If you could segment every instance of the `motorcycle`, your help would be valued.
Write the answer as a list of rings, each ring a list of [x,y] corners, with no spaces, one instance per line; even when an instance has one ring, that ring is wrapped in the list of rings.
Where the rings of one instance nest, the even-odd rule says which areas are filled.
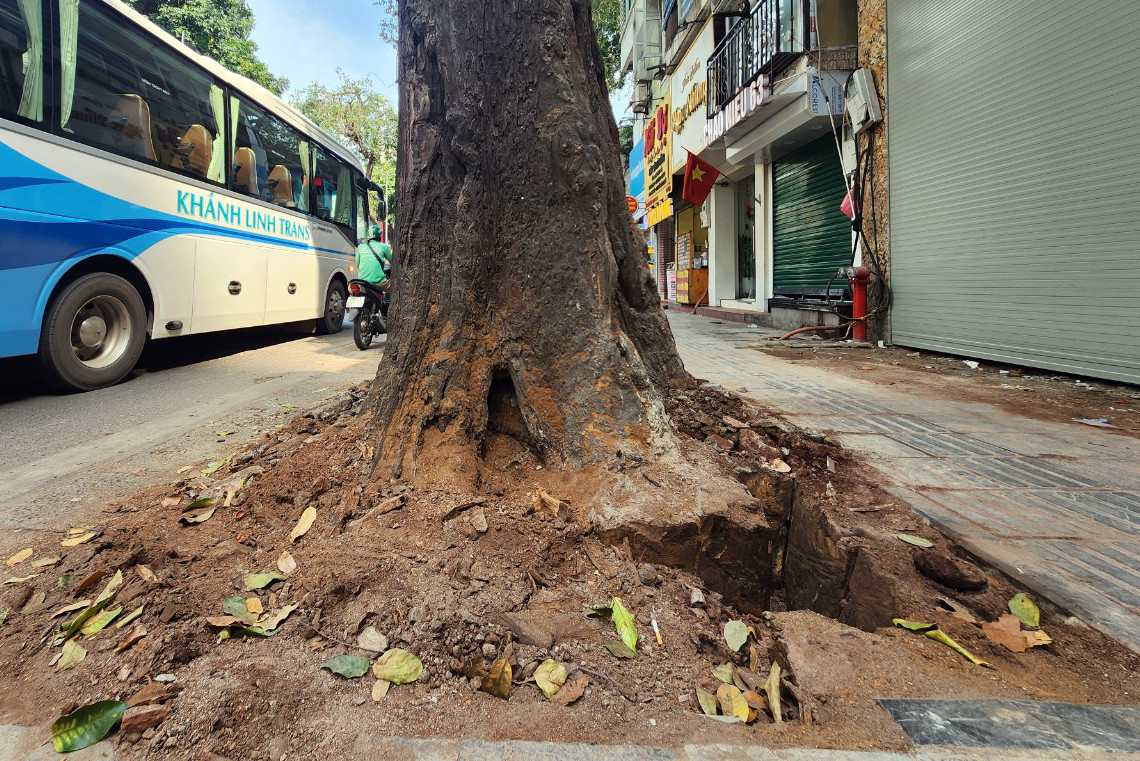
[[[368,281],[354,279],[349,282],[349,297],[346,303],[346,309],[359,309],[353,321],[353,335],[356,346],[362,351],[369,348],[375,336],[385,334],[387,329],[386,323],[389,304],[389,294]]]

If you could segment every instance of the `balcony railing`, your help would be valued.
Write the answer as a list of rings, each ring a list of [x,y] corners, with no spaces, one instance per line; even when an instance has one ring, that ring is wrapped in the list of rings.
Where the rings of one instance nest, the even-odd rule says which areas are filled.
[[[809,32],[810,0],[760,0],[743,19],[729,31],[707,61],[707,114],[710,118],[727,104],[743,89],[751,84],[762,74],[772,77],[784,70],[804,52]]]

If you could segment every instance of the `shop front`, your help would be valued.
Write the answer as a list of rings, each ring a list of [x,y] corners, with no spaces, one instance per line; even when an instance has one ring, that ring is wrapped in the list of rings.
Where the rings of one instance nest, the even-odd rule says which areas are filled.
[[[672,131],[670,127],[671,99],[668,93],[655,110],[645,127],[643,138],[646,222],[652,232],[651,239],[657,258],[658,287],[663,299],[676,298],[670,295],[670,279],[676,276],[668,273],[673,269],[675,237],[671,194],[672,190]]]
[[[714,191],[714,222],[732,223],[733,236],[713,234],[713,291],[724,306],[771,312],[775,324],[815,324],[837,320],[832,311],[847,282],[833,278],[839,267],[852,265],[852,234],[849,220],[839,210],[847,188],[840,151],[847,69],[821,70],[818,64],[845,60],[835,52],[855,42],[854,9],[837,0],[817,3],[801,0],[786,4],[790,17],[784,20],[785,6],[780,5],[781,27],[816,29],[817,7],[845,23],[828,22],[816,37],[803,36],[828,55],[806,56],[803,45],[774,43],[752,59],[755,68],[751,73],[724,65],[736,52],[732,45],[746,43],[750,28],[762,26],[764,2],[726,36],[710,61],[709,76],[721,97],[710,103],[704,134],[710,148],[723,150],[727,161],[741,169],[734,185]],[[736,254],[733,268],[716,266],[718,242]],[[740,81],[722,86],[722,79],[740,75]]]

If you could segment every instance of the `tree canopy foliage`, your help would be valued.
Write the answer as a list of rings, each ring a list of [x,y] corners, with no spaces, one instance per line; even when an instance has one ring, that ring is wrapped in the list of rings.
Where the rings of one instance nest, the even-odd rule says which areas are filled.
[[[591,3],[595,36],[601,53],[605,72],[605,83],[609,93],[617,92],[625,84],[626,76],[621,73],[620,56],[622,21],[622,0],[595,0]],[[381,10],[380,35],[383,40],[395,44],[398,34],[398,23],[397,16],[398,0],[376,0],[376,4]]]
[[[228,68],[258,83],[280,96],[288,87],[288,80],[273,75],[257,55],[257,45],[250,39],[255,20],[246,0],[128,0],[132,6],[175,37],[184,41]]]
[[[390,187],[394,184],[398,122],[396,112],[389,100],[379,92],[372,78],[352,78],[338,68],[338,82],[330,87],[314,81],[293,97],[293,105],[331,134],[343,139],[356,150],[365,165],[368,176],[382,186]]]

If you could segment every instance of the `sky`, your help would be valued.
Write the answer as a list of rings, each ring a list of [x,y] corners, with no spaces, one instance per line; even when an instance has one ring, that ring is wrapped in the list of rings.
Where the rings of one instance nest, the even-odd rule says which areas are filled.
[[[315,80],[329,86],[337,81],[336,71],[339,67],[352,77],[370,76],[384,95],[396,106],[397,100],[397,67],[394,47],[382,41],[378,36],[380,9],[370,0],[322,0],[319,4],[308,0],[247,0],[256,18],[252,38],[258,46],[258,54],[274,75],[287,77],[291,85],[287,97]]]
[[[256,17],[252,38],[258,46],[258,54],[274,75],[287,77],[291,85],[285,99],[314,80],[327,85],[337,82],[336,71],[338,67],[353,77],[370,76],[394,107],[398,107],[397,87],[397,61],[394,47],[382,41],[378,35],[381,10],[370,0],[323,0],[319,4],[309,0],[246,0]],[[618,117],[629,114],[629,87],[611,96],[611,105]],[[298,45],[303,38],[304,49]]]

